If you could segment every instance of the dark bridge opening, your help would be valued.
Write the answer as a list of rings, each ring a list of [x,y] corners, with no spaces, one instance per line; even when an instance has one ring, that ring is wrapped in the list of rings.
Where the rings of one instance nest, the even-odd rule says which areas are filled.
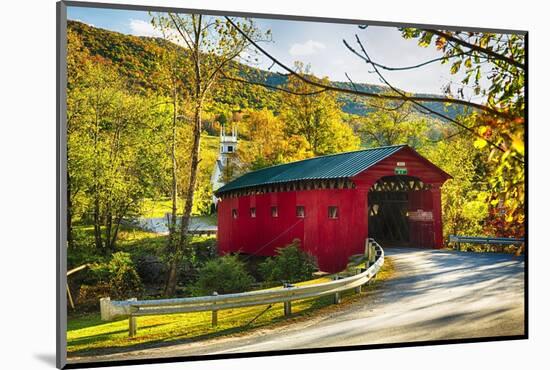
[[[369,236],[387,245],[396,246],[405,246],[419,243],[419,239],[426,239],[422,237],[419,238],[417,221],[414,217],[410,220],[411,212],[412,214],[420,201],[421,204],[423,196],[430,187],[425,184],[419,179],[414,177],[403,175],[381,177],[369,190],[368,197],[368,232]],[[429,246],[427,245],[417,245],[420,246]]]

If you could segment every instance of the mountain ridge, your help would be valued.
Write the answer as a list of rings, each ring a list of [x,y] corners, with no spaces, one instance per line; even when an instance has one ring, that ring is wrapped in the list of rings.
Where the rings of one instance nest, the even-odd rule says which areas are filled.
[[[153,79],[158,67],[158,61],[163,53],[163,49],[171,49],[175,51],[185,52],[185,49],[178,45],[157,37],[140,36],[130,35],[89,25],[80,21],[71,20],[67,21],[67,28],[77,34],[84,45],[92,55],[98,55],[116,64],[121,73],[142,90],[158,90],[156,83]],[[219,98],[221,104],[229,105],[234,110],[237,104],[241,109],[250,108],[271,108],[265,95],[269,93],[270,89],[249,84],[242,84],[240,90],[230,91],[234,96],[214,97],[214,101]],[[276,87],[285,86],[288,76],[251,66],[235,61],[240,71],[247,75],[257,82],[261,82]],[[342,111],[349,114],[365,116],[373,109],[368,107],[359,99],[351,94],[339,93],[339,99],[342,104]],[[425,102],[422,104],[437,112],[453,118],[468,111],[465,107],[457,105],[437,102]],[[373,93],[379,93],[389,89],[380,85],[365,83],[353,83],[341,81],[329,81],[336,87]],[[422,94],[411,94],[415,96],[425,96],[442,97],[442,95]]]

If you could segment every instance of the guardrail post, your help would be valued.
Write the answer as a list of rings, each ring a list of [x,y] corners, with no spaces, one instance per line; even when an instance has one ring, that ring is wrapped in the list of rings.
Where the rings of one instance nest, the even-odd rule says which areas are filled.
[[[130,315],[129,318],[129,337],[133,337],[136,335],[137,331],[137,318],[134,316]],[[137,301],[137,298],[130,298],[132,299],[128,299],[128,301]]]
[[[213,310],[212,313],[212,327],[217,327],[218,323],[218,310]],[[212,294],[213,296],[217,296],[218,294],[215,290]]]
[[[362,290],[362,285],[360,285],[355,288],[355,293],[357,294],[361,294]],[[356,274],[359,274],[363,272],[365,270],[361,268],[357,268],[356,270]]]
[[[291,303],[290,301],[285,301],[284,304],[284,315],[286,316],[290,316],[292,314]]]
[[[377,276],[377,273],[374,273],[369,281],[369,283],[371,283],[375,281]]]
[[[336,292],[334,295],[333,302],[334,304],[338,304],[341,303],[341,296],[340,292]],[[333,278],[333,280],[338,280],[341,278],[337,275],[336,274]]]
[[[292,308],[291,301],[285,301],[283,302],[284,306],[284,315],[286,316],[290,316],[292,313]],[[291,288],[295,285],[288,283],[284,283],[282,287],[286,289]]]
[[[104,298],[100,298],[100,309],[101,319],[105,321],[107,321],[111,319],[110,301],[110,297],[102,297]]]
[[[369,251],[367,261],[365,264],[367,269],[376,263],[377,260],[380,256],[380,251],[378,250],[376,241],[372,240],[374,241],[369,243]],[[376,274],[372,274],[371,279],[366,283],[370,285],[375,278],[376,278]]]
[[[370,244],[369,249],[369,259],[368,257],[369,263],[369,268],[375,262],[376,258],[376,253],[375,246],[372,244]]]
[[[133,337],[136,335],[137,331],[137,326],[136,317],[132,316],[129,316],[129,337]]]

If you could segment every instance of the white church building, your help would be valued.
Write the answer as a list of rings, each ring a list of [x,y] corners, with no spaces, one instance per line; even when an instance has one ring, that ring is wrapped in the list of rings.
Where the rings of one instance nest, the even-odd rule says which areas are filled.
[[[227,133],[225,125],[222,125],[220,129],[220,150],[216,161],[214,167],[211,178],[212,190],[215,191],[225,184],[224,181],[224,171],[230,161],[236,152],[238,139],[236,126],[232,124],[230,134]],[[217,206],[218,198],[213,194],[213,202],[214,206]]]

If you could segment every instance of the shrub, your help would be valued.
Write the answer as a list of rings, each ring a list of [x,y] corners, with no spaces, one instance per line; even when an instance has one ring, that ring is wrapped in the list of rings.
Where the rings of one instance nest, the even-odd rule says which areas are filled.
[[[104,257],[97,252],[93,239],[87,238],[86,234],[81,229],[73,229],[73,246],[67,250],[67,265],[69,269],[85,264],[100,263],[104,261]]]
[[[215,291],[222,294],[242,292],[249,289],[254,280],[246,270],[244,263],[235,256],[231,255],[227,255],[208,261],[199,271],[199,276],[192,290],[194,295],[209,295]]]
[[[109,284],[112,295],[117,298],[130,298],[130,296],[135,296],[141,294],[143,287],[141,280],[136,270],[133,262],[129,253],[123,252],[117,252],[112,254],[112,257],[107,266],[109,273]]]
[[[140,295],[144,289],[139,276],[133,266],[134,265],[121,265],[119,269],[113,274],[109,282],[110,291],[114,298],[125,299]]]
[[[317,266],[314,257],[301,249],[299,240],[295,239],[292,243],[284,247],[277,249],[276,256],[268,258],[262,263],[259,266],[260,273],[265,281],[272,282],[284,281],[289,282],[294,282],[311,279],[313,272],[317,271]]]
[[[215,238],[206,237],[193,237],[189,242],[186,254],[186,258],[184,258],[179,265],[178,280],[186,283],[187,285],[196,281],[200,270],[208,261],[218,258],[217,247],[217,243]]]
[[[141,294],[143,287],[141,279],[137,272],[133,262],[129,253],[123,252],[117,252],[112,254],[111,259],[106,263],[96,263],[91,265],[89,272],[84,280],[84,284],[94,286],[99,286],[108,285],[112,297],[117,298],[124,299]]]
[[[92,286],[86,285],[81,285],[79,289],[78,294],[76,298],[76,309],[81,312],[97,312],[99,306],[99,302],[100,298],[110,296],[110,288],[108,284],[97,284]]]
[[[111,273],[110,272],[108,263],[95,263],[89,266],[89,270],[84,280],[84,284],[91,285],[108,283],[111,277]]]
[[[130,254],[125,252],[117,252],[112,254],[111,260],[109,262],[107,267],[109,271],[112,275],[117,273],[121,269],[127,266],[135,267]]]
[[[165,283],[166,277],[167,268],[167,264],[163,262],[160,258],[155,255],[149,254],[144,254],[137,259],[136,264],[136,269],[143,283],[154,284],[161,284]]]
[[[217,241],[215,238],[207,237],[208,238],[201,237],[197,237],[191,242],[191,246],[194,251],[194,265],[198,268],[202,267],[208,261],[217,258],[218,255],[217,250]]]

